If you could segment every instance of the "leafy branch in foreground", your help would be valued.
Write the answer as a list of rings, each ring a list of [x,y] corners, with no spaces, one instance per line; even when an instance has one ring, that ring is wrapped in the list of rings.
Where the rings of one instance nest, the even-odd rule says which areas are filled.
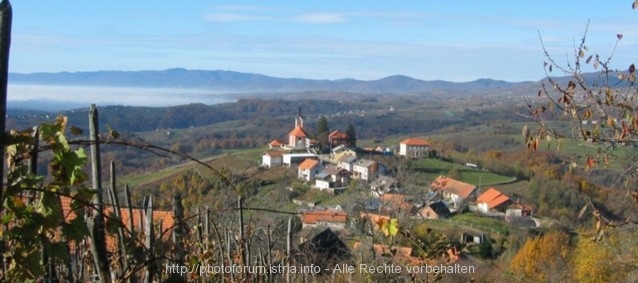
[[[560,150],[560,146],[564,140],[577,141],[595,146],[596,152],[586,152],[582,160],[573,160],[569,170],[581,165],[588,173],[599,167],[608,167],[612,164],[626,164],[623,172],[617,178],[615,185],[625,181],[625,187],[629,189],[635,184],[638,165],[638,159],[631,149],[638,146],[638,89],[636,85],[636,65],[630,64],[625,70],[613,70],[610,64],[616,49],[623,36],[618,34],[611,54],[605,60],[600,54],[590,54],[586,42],[588,24],[584,34],[572,57],[565,66],[559,64],[552,58],[541,40],[546,59],[544,63],[546,77],[538,93],[539,98],[537,103],[528,100],[529,116],[535,121],[536,127],[524,126],[522,134],[530,151],[537,151],[541,142],[546,141],[549,146],[553,140],[558,140],[556,149]],[[556,70],[562,72],[567,78],[551,76],[551,73]],[[592,68],[594,72],[585,72],[586,65]]]
[[[96,144],[109,144],[137,148],[162,156],[178,156],[192,161],[210,170],[240,197],[241,203],[242,185],[237,184],[229,172],[223,172],[185,153],[152,145],[140,139],[134,140],[123,140],[116,131],[109,129],[108,134],[100,136],[96,139],[70,139],[66,136],[79,136],[84,133],[81,129],[67,124],[67,118],[60,116],[51,123],[42,123],[39,127],[22,131],[13,130],[6,134],[8,168],[7,185],[2,198],[3,211],[1,219],[0,236],[4,241],[5,248],[3,256],[8,263],[6,271],[0,273],[1,278],[16,281],[29,281],[38,278],[62,278],[50,272],[75,261],[81,267],[76,275],[64,278],[68,280],[82,279],[83,274],[91,273],[90,253],[82,248],[92,239],[89,220],[90,213],[102,209],[93,201],[96,191],[86,185],[89,179],[85,171],[88,158],[84,148]],[[151,231],[151,243],[158,242],[150,245],[145,230],[134,231],[130,200],[127,200],[129,226],[125,225],[121,216],[116,213],[104,214],[107,237],[120,237],[119,247],[125,247],[127,251],[120,250],[113,253],[108,261],[115,280],[125,280],[137,278],[143,270],[148,279],[158,262],[181,262],[185,259],[191,262],[200,262],[210,260],[210,252],[192,252],[203,249],[201,212],[185,217],[181,214],[171,227],[161,227],[161,223],[143,222],[161,231],[156,235]],[[199,235],[200,242],[188,241],[186,236],[169,242],[161,239],[170,238],[165,234],[184,226],[195,218],[200,219],[200,226],[194,226],[190,232]],[[244,207],[240,205],[217,210],[207,210],[207,214],[228,211],[254,211],[293,215],[298,213],[260,208]],[[38,153],[49,152],[48,176],[38,175],[34,168]],[[145,203],[142,214],[152,215],[153,206]],[[240,232],[239,241],[247,241],[251,232]],[[70,211],[63,209],[62,199],[70,201]],[[176,255],[180,252],[188,251],[186,258]],[[238,252],[246,252],[247,247],[241,246]],[[63,268],[66,275],[70,273],[71,268]],[[116,194],[111,187],[112,201]]]
[[[604,236],[609,236],[629,239],[635,245],[638,210],[638,156],[635,149],[638,145],[638,92],[636,66],[632,62],[619,69],[613,68],[612,63],[616,50],[623,38],[622,34],[615,34],[615,42],[610,55],[606,56],[591,51],[587,45],[588,23],[581,39],[567,59],[566,64],[559,64],[557,60],[551,56],[540,35],[541,44],[545,54],[544,67],[546,78],[542,83],[537,98],[527,99],[528,111],[527,115],[534,121],[534,125],[523,127],[522,134],[529,150],[533,152],[539,150],[541,144],[546,142],[550,151],[555,144],[555,150],[559,151],[567,145],[571,146],[571,152],[564,154],[565,164],[570,178],[580,183],[578,193],[587,196],[587,201],[578,214],[579,220],[588,212],[595,223],[591,228],[583,227],[580,234],[600,243]],[[593,185],[608,190],[603,201],[587,188]],[[625,259],[631,252],[627,249],[618,251],[617,257],[627,266]],[[635,256],[628,262],[636,264]]]

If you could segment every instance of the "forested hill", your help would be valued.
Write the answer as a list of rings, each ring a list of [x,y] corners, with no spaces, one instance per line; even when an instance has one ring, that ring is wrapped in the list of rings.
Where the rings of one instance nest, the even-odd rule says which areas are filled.
[[[101,128],[108,126],[118,130],[138,132],[159,129],[169,129],[195,127],[209,125],[226,121],[237,120],[254,120],[275,117],[293,117],[297,112],[300,101],[282,100],[277,99],[271,100],[241,99],[234,103],[229,103],[213,105],[194,104],[166,107],[111,106],[99,107],[100,121],[105,121]],[[89,106],[69,111],[55,112],[48,112],[24,110],[9,110],[7,124],[9,128],[23,129],[37,124],[42,121],[52,121],[59,113],[68,116],[71,124],[80,125],[86,124]],[[348,103],[328,100],[303,100],[303,114],[317,116],[324,113],[334,113],[356,109],[357,103],[352,102]]]
[[[216,70],[191,70],[176,68],[159,71],[106,71],[82,72],[38,73],[26,74],[10,73],[9,78],[9,83],[17,84],[84,86],[135,87],[171,88],[191,88],[206,89],[211,91],[252,93],[259,92],[289,92],[312,91],[332,91],[362,93],[404,93],[427,92],[435,90],[460,91],[480,91],[518,87],[532,82],[515,83],[490,79],[481,79],[469,82],[453,82],[437,80],[426,81],[399,75],[368,81],[352,79],[328,80],[319,80],[295,78],[279,78],[258,74]]]

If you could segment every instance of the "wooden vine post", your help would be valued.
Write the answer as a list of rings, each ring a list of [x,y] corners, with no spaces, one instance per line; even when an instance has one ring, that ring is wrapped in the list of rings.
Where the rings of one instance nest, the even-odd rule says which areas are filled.
[[[152,283],[153,281],[155,269],[154,267],[155,263],[154,261],[155,257],[154,252],[154,241],[153,218],[153,205],[152,196],[148,196],[147,200],[145,204],[144,210],[146,218],[145,225],[144,230],[145,228],[145,245],[147,249],[147,265],[145,277],[144,282],[148,283]]]
[[[129,216],[128,219],[128,226],[130,230],[130,239],[136,239],[137,235],[135,231],[134,220],[131,197],[129,186],[128,184],[125,184],[124,191],[125,196],[124,199],[126,208]],[[128,282],[136,282],[137,279],[134,273],[133,273],[129,275]],[[142,220],[140,217],[140,222],[141,224]],[[126,270],[129,271],[130,273],[130,270]]]
[[[245,245],[244,244],[246,240],[244,224],[243,203],[243,199],[240,195],[238,198],[239,221],[239,230],[240,234],[239,237],[240,241],[238,245],[238,248],[241,252],[241,262],[243,266],[247,266],[247,258],[246,254]]]
[[[93,201],[94,209],[92,215],[87,218],[87,222],[90,234],[90,247],[95,267],[99,277],[99,281],[104,283],[111,282],[106,246],[105,231],[103,193],[101,181],[101,166],[98,123],[98,112],[95,104],[92,104],[89,112],[89,125],[91,145],[91,157],[92,183],[94,192]]]
[[[286,259],[285,264],[290,267],[292,260],[292,217],[291,215],[288,219],[287,233],[286,240]],[[291,282],[291,276],[290,272],[286,272],[286,282]]]
[[[172,230],[172,239],[174,246],[174,257],[175,263],[179,266],[183,266],[185,261],[185,255],[186,250],[184,246],[184,238],[186,235],[187,230],[184,223],[184,210],[180,194],[175,194],[173,197],[173,212],[174,226]],[[185,282],[185,276],[182,276],[176,273],[172,273],[169,277],[169,281],[176,282]]]
[[[9,57],[11,41],[12,9],[10,2],[7,0],[3,0],[0,4],[0,135],[0,152],[2,161],[0,161],[0,176],[4,176],[4,159],[6,142],[5,138],[6,110],[8,75]],[[2,182],[2,186],[0,190],[0,203],[4,203],[4,181],[1,177]],[[7,268],[5,258],[6,257],[2,256],[2,274],[6,274]],[[4,240],[0,239],[0,254],[4,254],[5,250],[5,244]],[[2,215],[2,205],[0,205],[0,215]]]
[[[120,254],[119,258],[120,268],[117,274],[119,278],[125,270],[128,270],[129,264],[129,257],[128,248],[126,244],[126,239],[125,235],[124,222],[117,230],[117,235],[118,239],[117,244]],[[114,214],[121,221],[123,221],[116,182],[115,164],[114,161],[111,161],[110,166],[110,188],[109,193],[110,199]],[[129,219],[131,216],[129,213]]]

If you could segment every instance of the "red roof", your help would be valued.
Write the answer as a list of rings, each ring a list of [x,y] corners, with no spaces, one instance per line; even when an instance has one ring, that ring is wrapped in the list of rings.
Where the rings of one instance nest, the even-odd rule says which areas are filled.
[[[303,170],[307,170],[312,168],[316,166],[319,162],[318,160],[311,159],[307,158],[299,165],[299,169]]]
[[[162,235],[164,240],[170,239],[171,235],[170,233],[163,233],[166,231],[172,229],[175,224],[172,211],[163,211],[153,210],[153,220],[155,224],[162,222],[162,229],[161,233],[156,233],[156,235]],[[62,196],[61,199],[60,197],[64,220],[69,222],[76,218],[76,214],[71,208],[72,198]],[[130,231],[129,223],[128,225],[130,216],[127,208],[120,208],[120,213],[123,225]],[[140,226],[140,212],[143,210],[138,208],[132,208],[133,220],[133,224],[136,228]],[[107,235],[106,240],[107,249],[111,251],[115,250],[117,246],[115,237]],[[113,216],[113,207],[106,205],[104,211],[105,215]]]
[[[273,157],[279,157],[284,156],[282,155],[286,152],[282,151],[278,151],[272,150],[274,151],[267,151],[262,155],[267,155]]]
[[[305,224],[316,224],[319,222],[346,223],[347,214],[345,212],[336,210],[317,210],[315,211],[304,212],[302,215],[302,222]]]
[[[489,202],[489,201],[494,199],[503,193],[501,193],[501,192],[492,187],[493,188],[490,188],[482,194],[477,198],[477,203],[480,202]]]
[[[476,188],[476,186],[453,179],[446,176],[438,176],[436,180],[431,184],[431,189],[436,190],[445,191],[457,195],[462,198],[468,198]]]
[[[296,127],[296,128],[292,130],[289,134],[289,136],[302,137],[307,137],[307,133],[300,127]]]
[[[273,147],[278,147],[282,145],[282,143],[278,140],[276,139],[272,141],[268,144]]]
[[[328,135],[329,139],[347,139],[348,137],[349,136],[345,133],[338,130],[336,130],[332,132]]]
[[[407,139],[402,141],[401,144],[405,144],[411,146],[430,146],[430,143],[427,141],[422,139],[416,138],[409,138]]]
[[[482,194],[477,198],[477,203],[487,203],[487,204],[489,208],[493,208],[498,206],[510,200],[510,198],[494,188],[490,188]]]
[[[505,195],[501,195],[489,202],[488,203],[488,207],[490,208],[494,208],[507,202],[510,201],[510,198]]]

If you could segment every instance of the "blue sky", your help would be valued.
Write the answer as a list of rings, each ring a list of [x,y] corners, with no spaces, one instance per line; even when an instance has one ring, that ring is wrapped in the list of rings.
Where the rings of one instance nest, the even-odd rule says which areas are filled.
[[[612,65],[617,68],[624,68],[634,61],[638,45],[638,31],[635,27],[638,11],[631,10],[631,0],[597,1],[373,1],[160,1],[78,1],[13,0],[14,15],[10,70],[17,73],[113,70],[160,70],[178,67],[191,69],[228,70],[291,78],[335,79],[350,78],[369,80],[399,74],[425,80],[469,81],[481,78],[491,78],[511,81],[538,80],[544,76],[542,65],[544,58],[538,34],[542,35],[546,46],[559,62],[565,62],[582,36],[587,21],[591,20],[588,35],[588,50],[607,58],[612,50],[618,34],[623,34]]]

